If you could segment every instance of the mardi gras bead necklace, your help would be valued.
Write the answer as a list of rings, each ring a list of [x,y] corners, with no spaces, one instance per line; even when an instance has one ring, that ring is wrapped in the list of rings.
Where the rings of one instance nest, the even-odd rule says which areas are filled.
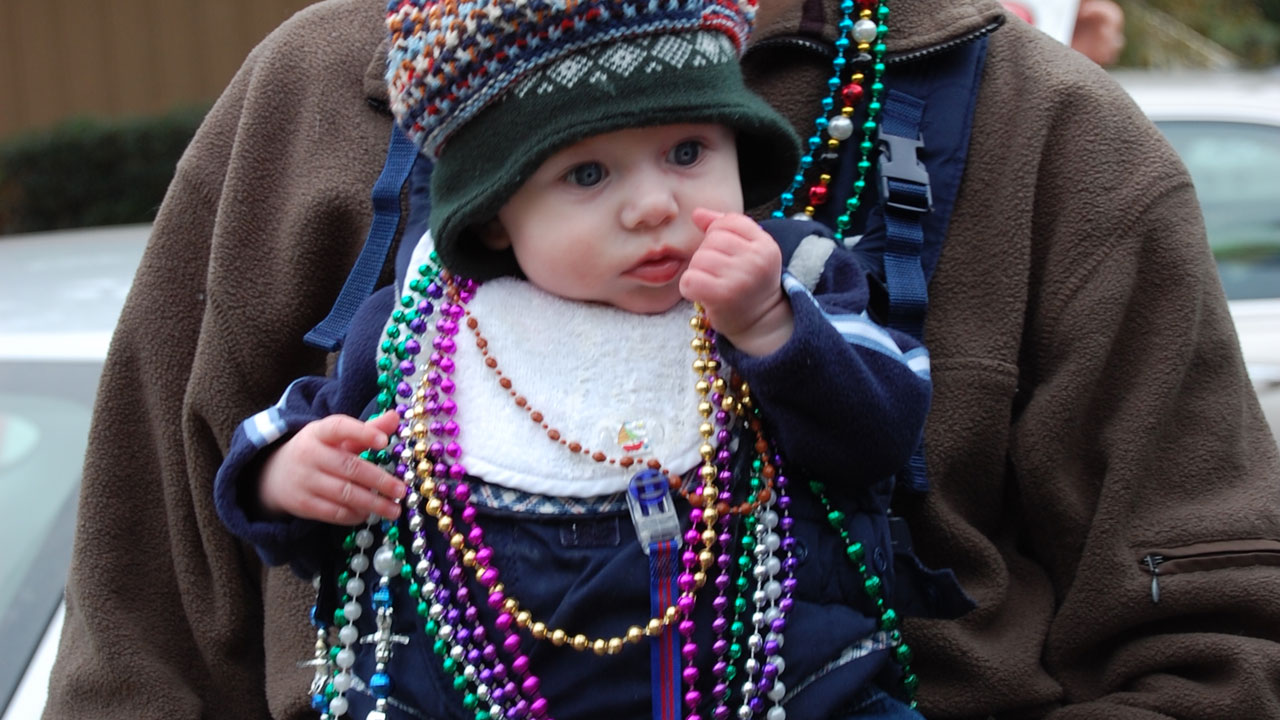
[[[841,0],[840,36],[836,41],[837,55],[833,61],[833,73],[827,82],[829,94],[821,100],[822,109],[815,121],[815,131],[807,141],[807,151],[790,188],[780,196],[780,209],[773,213],[774,217],[786,217],[796,206],[798,196],[808,201],[802,208],[802,216],[810,219],[831,196],[829,185],[840,160],[839,149],[854,137],[854,118],[858,105],[869,97],[862,125],[855,170],[843,211],[836,219],[835,240],[840,241],[851,225],[853,216],[860,208],[871,164],[885,89],[884,77],[889,8],[886,0]],[[845,516],[832,505],[821,483],[810,483],[810,488],[827,510],[829,523],[846,544],[846,557],[864,579],[864,589],[880,612],[879,625],[895,646],[891,656],[901,670],[904,693],[914,709],[919,680],[911,669],[912,651],[902,638],[897,613],[884,602],[882,582],[865,564],[865,550],[842,525]],[[838,113],[831,115],[838,102],[840,106]]]
[[[871,163],[885,88],[883,81],[889,10],[887,2],[872,0],[843,0],[841,4],[840,36],[836,42],[837,55],[833,61],[833,73],[827,82],[829,95],[822,99],[822,110],[815,121],[814,133],[808,138],[800,169],[789,188],[780,197],[780,209],[773,214],[779,218],[786,217],[802,200],[801,217],[812,218],[819,207],[827,203],[832,193],[829,186],[840,160],[839,152],[842,145],[852,140],[857,129],[853,119],[860,103],[869,96],[857,151],[856,173],[851,183],[844,210],[836,219],[835,236],[839,241],[851,225],[853,214],[859,209]]]
[[[367,720],[383,720],[392,682],[384,671],[393,646],[407,639],[391,635],[390,583],[402,579],[418,603],[424,631],[467,709],[479,720],[545,718],[550,710],[526,656],[519,652],[521,630],[539,641],[612,655],[625,645],[675,628],[682,638],[684,704],[691,719],[705,706],[716,720],[729,717],[737,701],[737,717],[785,718],[780,645],[795,586],[789,495],[779,456],[770,454],[748,392],[726,393],[716,359],[702,352],[714,348],[714,336],[699,317],[694,319],[695,371],[708,377],[698,382],[705,418],[717,420],[714,431],[722,446],[733,408],[743,415],[758,443],[746,503],[732,504],[726,451],[707,444],[697,482],[684,493],[692,506],[683,559],[688,590],[676,612],[628,629],[623,637],[589,639],[536,621],[506,594],[475,517],[461,457],[450,367],[460,320],[475,285],[443,275],[433,253],[393,313],[378,359],[379,407],[396,409],[404,420],[390,450],[366,452],[367,459],[390,467],[407,480],[421,478],[405,502],[412,543],[406,550],[395,525],[377,518],[351,533],[343,544],[351,554],[338,583],[342,595],[332,623],[317,617],[315,705],[325,719],[345,715],[357,642],[373,641],[378,662],[368,684],[377,704]],[[826,200],[840,145],[853,137],[853,117],[858,104],[869,95],[854,179],[835,232],[842,237],[861,201],[882,100],[887,6],[884,2],[844,0],[832,79],[800,172],[783,199],[779,217],[793,209],[797,192],[808,201],[802,212],[810,218]],[[833,506],[821,483],[808,483],[846,547],[846,557],[862,577],[865,593],[876,605],[909,699],[919,683],[910,667],[911,649],[902,641],[897,614],[884,602],[882,581],[865,563],[865,551],[843,526],[844,514]],[[690,612],[698,590],[708,582],[715,586],[711,678],[692,665],[697,652]],[[376,612],[374,636],[361,639],[355,627],[367,589],[361,577],[372,566],[379,575],[368,605]],[[467,573],[488,591],[483,601],[498,613],[498,621],[488,630],[480,621]],[[429,521],[451,541],[442,560],[427,547]],[[426,426],[431,442],[414,446],[414,418],[445,417]],[[432,326],[437,330],[429,360],[420,362],[421,336]],[[420,386],[434,389],[416,398],[410,380],[421,375]],[[828,118],[839,98],[841,110]]]
[[[437,335],[430,358],[421,368],[410,367],[421,347],[416,337],[403,338],[389,327],[381,364],[384,405],[394,396],[405,418],[390,451],[370,452],[368,458],[395,464],[396,471],[409,481],[419,469],[426,477],[408,498],[409,526],[415,537],[410,552],[421,558],[411,570],[396,525],[374,521],[348,537],[349,571],[339,578],[343,590],[342,607],[333,615],[337,641],[328,652],[332,677],[316,700],[326,716],[339,717],[349,708],[343,695],[352,685],[353,645],[359,640],[353,624],[361,615],[359,600],[365,588],[359,574],[372,565],[379,575],[372,604],[378,613],[378,628],[373,637],[379,662],[369,686],[378,702],[372,717],[381,718],[392,685],[384,670],[395,638],[389,632],[391,612],[388,586],[395,577],[418,576],[409,593],[425,597],[419,608],[425,628],[469,709],[475,709],[478,717],[545,717],[546,700],[538,696],[538,680],[529,670],[527,657],[518,654],[518,635],[511,633],[488,644],[482,626],[469,632],[457,626],[476,619],[462,567],[470,568],[482,586],[490,583],[487,603],[500,613],[497,628],[501,633],[513,627],[527,630],[531,636],[605,654],[619,651],[623,638],[593,641],[549,629],[529,619],[503,592],[471,507],[466,507],[467,485],[459,482],[442,494],[440,480],[457,481],[466,475],[455,440],[443,441],[458,434],[456,424],[423,422],[424,416],[456,413],[448,369],[463,305],[473,286],[458,288],[442,273],[423,265],[418,286],[425,298],[403,297],[395,320],[415,334],[426,329],[425,313],[435,310]],[[691,549],[683,557],[687,572],[680,580],[685,593],[667,622],[651,620],[642,634],[634,629],[627,633],[632,639],[661,633],[674,623],[682,637],[691,640],[695,629],[690,618],[695,590],[706,584],[710,569],[719,589],[728,586],[715,570],[731,565],[727,550],[715,555],[727,514],[719,512],[732,496],[716,487],[715,480],[733,476],[722,464],[729,457],[714,444],[728,438],[724,425],[746,404],[719,390],[725,387],[705,319],[693,321],[707,337],[695,338],[692,346],[699,355],[694,367],[707,374],[697,384],[704,397],[698,409],[709,422],[703,424],[703,466],[699,469],[701,506],[691,509],[692,526],[685,537]],[[438,530],[449,538],[448,562],[439,565],[426,548],[424,513],[436,517]],[[685,698],[691,713],[701,700],[696,669],[683,675],[690,688]],[[405,394],[406,379],[420,370],[423,376],[415,403],[398,402]],[[450,500],[461,503],[460,519],[471,528],[465,535],[455,532],[455,519],[445,510]],[[751,501],[757,508],[767,502],[758,471]],[[367,552],[374,544],[375,529],[383,532],[383,542],[370,561]],[[721,679],[731,664],[721,659],[713,669]],[[690,642],[681,650],[691,660],[698,649]],[[447,577],[454,591],[441,587]],[[720,681],[715,688],[727,700]],[[758,458],[757,471],[766,464]]]
[[[379,708],[370,717],[379,720],[392,685],[384,670],[395,638],[389,634],[390,606],[387,587],[394,578],[416,576],[409,593],[424,598],[419,607],[425,632],[467,706],[479,719],[499,717],[547,717],[548,709],[526,655],[519,654],[519,630],[550,642],[605,654],[621,652],[622,638],[592,640],[551,630],[521,612],[499,581],[469,500],[457,437],[456,423],[423,421],[428,417],[451,416],[456,412],[448,361],[472,285],[455,286],[449,278],[424,266],[423,295],[437,302],[433,353],[420,370],[423,379],[412,403],[397,402],[405,417],[391,451],[369,455],[395,464],[397,473],[411,481],[419,470],[424,477],[407,500],[409,525],[415,537],[410,552],[421,559],[411,569],[394,524],[374,523],[351,534],[349,572],[341,577],[344,604],[334,615],[338,644],[330,648],[333,675],[324,692],[329,717],[337,717],[348,709],[342,693],[351,687],[350,671],[356,634],[351,624],[360,617],[358,598],[365,591],[358,575],[372,564],[379,575],[372,604],[379,616],[374,638],[379,663],[369,684]],[[687,660],[684,701],[691,717],[704,702],[711,702],[713,718],[727,713],[733,697],[739,697],[738,716],[751,717],[763,713],[774,720],[786,716],[778,702],[786,693],[778,678],[784,666],[779,651],[795,581],[785,476],[778,475],[775,502],[762,499],[764,467],[780,467],[779,457],[766,455],[754,461],[751,501],[758,511],[745,515],[740,539],[729,531],[729,515],[715,509],[731,497],[713,483],[733,476],[715,461],[726,459],[714,447],[703,448],[702,480],[698,493],[705,501],[691,510],[692,526],[685,537],[692,549],[684,557],[689,589],[701,587],[711,576],[716,589],[711,698],[707,701],[697,687],[703,676],[691,663],[697,653],[692,620],[673,615],[668,622],[650,621],[641,634],[629,629],[631,638],[659,635],[674,624],[685,642],[681,653]],[[705,418],[726,421],[735,414],[746,415],[759,444],[763,434],[745,385],[738,395],[714,391],[726,385],[719,376],[712,333],[700,316],[694,319],[696,368],[710,373],[697,384],[706,397],[699,407]],[[477,623],[476,607],[465,582],[469,570],[488,591],[486,603],[500,613],[492,631]],[[429,300],[404,297],[400,321],[413,332],[426,328],[421,312]],[[426,549],[426,515],[436,518],[436,530],[450,539],[443,563]],[[402,399],[408,366],[402,359],[381,382]],[[388,332],[387,354],[413,356],[417,341]],[[383,543],[369,560],[376,529],[382,530]],[[733,540],[741,542],[737,563],[730,556]],[[685,616],[695,600],[691,592],[683,598]],[[469,531],[457,531],[457,517]],[[781,570],[786,573],[782,582],[773,579]]]
[[[663,618],[651,620],[646,629],[633,628],[629,633],[630,640],[659,635],[678,619],[678,631],[687,641],[692,639],[694,627],[688,616],[695,601],[693,591],[705,584],[705,572],[714,561],[709,548],[718,539],[710,528],[719,518],[714,506],[724,499],[715,486],[716,477],[732,475],[715,461],[726,459],[711,443],[710,424],[703,424],[704,446],[701,451],[705,463],[699,472],[702,482],[703,507],[691,510],[692,527],[686,539],[692,549],[701,542],[704,548],[701,552],[685,551],[683,558],[687,571],[679,580],[683,593],[675,609]],[[513,624],[528,630],[535,639],[550,638],[553,644],[570,643],[576,649],[583,650],[589,647],[599,654],[620,652],[624,638],[590,641],[580,634],[569,641],[565,632],[547,630],[545,625],[530,622],[530,616],[520,610],[511,597],[503,597],[495,603],[491,594],[491,605],[503,610],[497,623],[505,629]],[[733,406],[733,400],[710,390],[724,385],[713,374],[697,385],[707,399],[700,404],[700,412],[708,419],[713,415],[723,424],[723,411]],[[491,554],[481,544],[481,536],[474,525],[466,538],[456,533],[450,539],[451,547],[475,554],[463,562],[481,565],[490,562]],[[704,340],[694,340],[694,349],[702,355],[697,365],[713,373],[719,366],[719,360],[710,355],[714,344]],[[491,567],[481,567],[476,571],[481,583],[498,587],[496,571]],[[691,688],[684,698],[692,713],[700,701],[700,692]],[[690,686],[698,680],[697,671],[690,666],[682,677]],[[691,660],[697,653],[697,646],[686,642],[682,653]],[[444,504],[428,503],[428,511],[437,512]],[[439,528],[446,533],[452,530],[451,522]],[[695,327],[705,328],[705,321],[695,321]],[[697,531],[700,522],[706,529]]]

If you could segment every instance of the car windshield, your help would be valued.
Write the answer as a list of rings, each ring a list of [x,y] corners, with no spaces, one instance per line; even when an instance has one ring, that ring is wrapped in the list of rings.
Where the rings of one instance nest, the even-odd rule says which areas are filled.
[[[5,236],[0,239],[0,546],[7,548],[0,558],[0,633],[7,651],[0,653],[0,709],[21,713],[30,709],[6,708],[59,604],[71,554],[80,479],[96,391],[108,342],[149,234],[148,225]]]
[[[1191,174],[1204,215],[1208,236],[1228,299],[1235,300],[1280,297],[1280,171],[1280,127],[1242,122],[1160,121],[1158,125],[1181,156]]]
[[[0,369],[0,544],[10,550],[0,555],[0,576],[7,580],[0,584],[0,630],[10,651],[0,655],[0,688],[6,698],[13,689],[56,606],[71,553],[79,481],[90,422],[93,396],[100,371],[100,362],[5,362]]]

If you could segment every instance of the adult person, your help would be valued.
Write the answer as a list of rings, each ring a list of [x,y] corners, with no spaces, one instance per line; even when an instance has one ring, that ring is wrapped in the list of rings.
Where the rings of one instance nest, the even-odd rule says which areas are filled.
[[[925,434],[932,490],[923,501],[899,498],[919,555],[932,566],[952,567],[979,607],[956,621],[910,622],[923,713],[929,718],[1280,718],[1280,462],[1248,382],[1186,173],[1152,126],[1093,63],[1022,24],[1003,24],[996,0],[892,2],[889,62],[946,62],[949,49],[987,42],[965,168],[931,291],[925,337],[933,359],[934,401]],[[253,52],[215,107],[179,167],[112,346],[91,438],[62,638],[46,718],[303,718],[313,636],[297,619],[313,602],[314,590],[284,571],[267,571],[223,530],[213,509],[211,483],[236,423],[272,401],[288,378],[325,371],[326,356],[298,340],[325,315],[356,256],[370,220],[368,193],[382,167],[391,120],[385,109],[382,2],[329,0],[299,13]],[[808,133],[830,74],[839,4],[767,2],[744,67],[755,87]]]
[[[1110,67],[1117,62],[1125,44],[1124,26],[1125,18],[1123,9],[1112,0],[1081,0],[1070,45],[1074,49],[1080,52],[1103,67]]]
[[[1072,28],[1072,34],[1069,45],[1103,67],[1110,67],[1117,62],[1125,44],[1124,26],[1125,18],[1123,8],[1111,0],[1080,0]],[[1035,13],[1026,4],[1012,0],[1003,0],[1002,3],[1011,14],[1032,25],[1036,25]]]

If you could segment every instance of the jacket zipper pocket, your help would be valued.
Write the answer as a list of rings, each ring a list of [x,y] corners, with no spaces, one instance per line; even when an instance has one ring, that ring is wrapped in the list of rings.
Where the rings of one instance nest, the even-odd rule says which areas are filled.
[[[1152,603],[1158,603],[1160,599],[1159,579],[1163,576],[1193,572],[1201,572],[1227,568],[1260,565],[1280,565],[1280,541],[1265,539],[1249,539],[1245,540],[1207,542],[1150,551],[1143,555],[1139,561],[1140,567],[1152,575],[1151,587]]]

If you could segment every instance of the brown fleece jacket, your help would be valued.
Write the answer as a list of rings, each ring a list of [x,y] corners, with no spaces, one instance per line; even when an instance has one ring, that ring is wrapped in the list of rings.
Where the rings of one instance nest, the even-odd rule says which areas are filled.
[[[925,435],[934,490],[926,499],[902,502],[919,552],[930,565],[952,567],[980,607],[959,620],[909,622],[927,717],[1280,719],[1280,461],[1245,374],[1186,172],[1156,131],[1102,71],[1019,22],[1011,21],[991,34],[966,171],[931,293],[926,339],[932,353],[935,401]],[[326,356],[303,346],[300,337],[324,316],[354,260],[370,221],[369,191],[382,166],[390,125],[381,78],[382,3],[377,0],[329,0],[302,11],[255,50],[212,111],[178,168],[111,348],[92,431],[67,598],[67,618],[45,718],[295,718],[311,716],[305,697],[314,636],[305,619],[314,592],[285,569],[265,569],[223,530],[213,510],[211,483],[230,434],[243,418],[272,403],[292,377],[325,371]],[[894,1],[889,44],[894,54],[925,49],[988,27],[1002,14],[995,0]],[[808,131],[828,64],[794,47],[749,54],[744,63],[755,86]],[[769,1],[756,41],[796,32],[833,39],[834,11],[817,0],[776,8]],[[1164,555],[1158,604],[1141,558]]]

